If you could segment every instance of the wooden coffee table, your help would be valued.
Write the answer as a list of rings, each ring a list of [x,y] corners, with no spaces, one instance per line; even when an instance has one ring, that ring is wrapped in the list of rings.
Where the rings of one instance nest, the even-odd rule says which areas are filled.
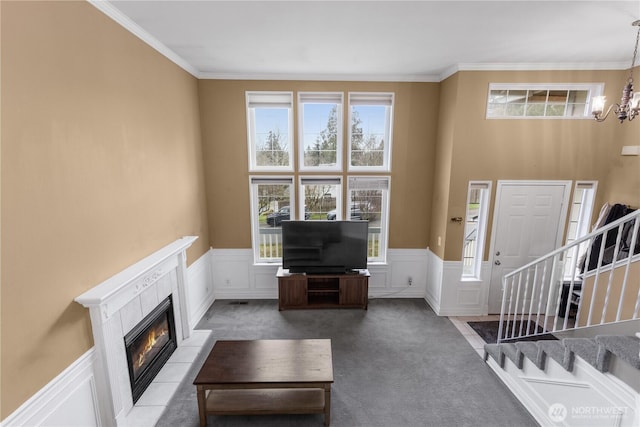
[[[331,343],[330,339],[306,339],[304,340],[247,340],[217,341],[194,380],[197,390],[200,424],[203,427],[207,425],[207,415],[303,414],[316,413],[324,413],[324,426],[330,426],[330,414],[331,386],[333,382]]]

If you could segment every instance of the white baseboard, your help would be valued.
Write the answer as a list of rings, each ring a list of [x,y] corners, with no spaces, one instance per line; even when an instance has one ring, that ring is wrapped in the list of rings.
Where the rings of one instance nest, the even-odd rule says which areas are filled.
[[[78,427],[102,426],[97,398],[95,378],[94,374],[95,352],[93,347],[23,404],[2,422],[2,427],[57,425],[61,426]]]

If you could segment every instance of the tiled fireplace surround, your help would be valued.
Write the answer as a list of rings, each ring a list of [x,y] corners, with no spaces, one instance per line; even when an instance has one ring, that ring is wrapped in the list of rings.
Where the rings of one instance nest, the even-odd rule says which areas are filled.
[[[124,336],[163,300],[172,294],[178,348],[167,365],[173,360],[188,362],[194,358],[206,337],[190,336],[188,301],[187,290],[186,250],[197,237],[189,236],[177,240],[93,288],[76,298],[77,302],[89,308],[94,341],[97,353],[96,384],[99,411],[102,419],[112,421],[116,425],[144,425],[150,416],[137,406],[144,405],[146,395],[153,392],[153,383],[134,407],[130,385],[124,341]],[[163,408],[155,406],[156,415]],[[166,394],[161,386],[159,392]]]

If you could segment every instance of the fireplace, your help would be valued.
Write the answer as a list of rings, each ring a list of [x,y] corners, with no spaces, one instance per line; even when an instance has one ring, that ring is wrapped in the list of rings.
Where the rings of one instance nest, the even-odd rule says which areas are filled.
[[[172,300],[170,295],[154,309],[124,337],[133,402],[135,404],[177,347]]]

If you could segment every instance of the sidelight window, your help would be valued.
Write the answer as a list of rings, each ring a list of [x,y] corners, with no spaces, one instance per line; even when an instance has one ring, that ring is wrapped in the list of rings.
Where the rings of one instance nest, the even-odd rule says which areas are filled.
[[[575,185],[573,195],[565,242],[567,245],[589,233],[589,229],[592,215],[597,185],[596,181],[588,181],[582,182],[578,181]],[[584,242],[568,252],[565,259],[564,280],[576,279],[580,269],[579,260],[585,254],[588,247],[588,242]]]
[[[481,271],[481,265],[483,257],[486,238],[486,233],[488,214],[488,207],[490,196],[491,182],[487,181],[469,181],[464,228],[463,252],[462,256],[463,264],[462,279],[480,279]]]

